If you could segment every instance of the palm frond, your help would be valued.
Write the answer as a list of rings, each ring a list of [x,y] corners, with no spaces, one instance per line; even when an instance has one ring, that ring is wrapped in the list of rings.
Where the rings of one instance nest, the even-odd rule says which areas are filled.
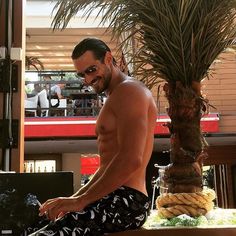
[[[124,48],[130,47],[130,38],[134,38],[138,45],[132,53],[133,54],[132,63],[135,63],[137,69],[136,73],[142,76],[142,80],[148,84],[150,80],[153,87],[153,81],[159,82],[159,77],[169,82],[180,81],[186,86],[191,86],[192,81],[200,81],[207,75],[210,65],[223,50],[234,42],[236,37],[236,0],[129,0],[71,0],[69,1],[59,0],[54,8],[58,10],[53,22],[55,28],[66,27],[70,19],[80,10],[84,10],[89,5],[85,13],[87,17],[96,9],[99,8],[103,15],[102,22],[110,21],[109,27],[112,31],[114,37],[118,38],[125,32],[129,32],[129,37],[121,42],[121,46]]]
[[[89,17],[93,10],[98,9],[96,8],[101,7],[101,9],[105,8],[106,4],[107,4],[106,1],[102,0],[72,0],[68,1],[64,0],[58,0],[55,5],[53,11],[57,11],[55,16],[52,22],[53,29],[64,28],[66,28],[68,24],[72,17],[74,17],[79,11],[80,10],[86,10],[84,15],[88,17]],[[89,5],[91,5],[91,9],[90,7],[88,8]]]
[[[37,71],[44,70],[44,66],[43,64],[38,58],[34,57],[26,56],[25,59],[25,65],[28,70],[30,70],[30,67],[34,67]]]

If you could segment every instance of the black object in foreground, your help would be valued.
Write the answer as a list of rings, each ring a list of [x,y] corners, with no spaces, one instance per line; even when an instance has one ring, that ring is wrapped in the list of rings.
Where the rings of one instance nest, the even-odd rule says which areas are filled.
[[[39,208],[38,201],[36,196],[30,193],[25,196],[21,196],[16,189],[8,189],[0,193],[0,231],[1,235],[6,235],[11,233],[13,235],[27,235],[32,232],[45,225],[49,221],[44,217],[39,217],[38,212],[39,214]]]

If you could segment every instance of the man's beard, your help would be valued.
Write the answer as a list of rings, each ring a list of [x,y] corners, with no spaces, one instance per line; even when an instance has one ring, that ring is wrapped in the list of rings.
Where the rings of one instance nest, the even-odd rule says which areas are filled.
[[[102,87],[99,87],[99,85],[96,89],[95,87],[94,89],[97,94],[100,94],[106,91],[107,90],[108,90],[110,83],[111,79],[111,75],[110,71],[107,71],[107,72],[102,79],[102,77],[97,78],[100,80],[103,80],[103,84]]]

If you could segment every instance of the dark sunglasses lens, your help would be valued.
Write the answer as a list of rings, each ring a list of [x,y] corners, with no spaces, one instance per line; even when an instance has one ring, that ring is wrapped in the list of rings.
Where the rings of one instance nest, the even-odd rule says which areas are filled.
[[[86,76],[82,73],[76,73],[77,76],[81,78],[84,78]]]
[[[97,71],[97,67],[96,66],[92,66],[88,68],[85,72],[87,74],[93,73]]]

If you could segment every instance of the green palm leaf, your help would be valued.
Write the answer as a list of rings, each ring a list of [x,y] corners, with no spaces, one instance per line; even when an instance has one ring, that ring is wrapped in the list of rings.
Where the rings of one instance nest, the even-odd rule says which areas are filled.
[[[44,66],[42,62],[36,57],[34,57],[26,56],[25,59],[25,65],[28,71],[29,69],[30,71],[30,67],[34,67],[37,71],[44,70]]]
[[[95,9],[100,8],[100,12],[103,16],[101,24],[109,20],[110,24],[109,27],[112,31],[114,37],[120,37],[124,32],[129,33],[129,37],[120,43],[122,48],[130,48],[130,38],[135,39],[138,43],[132,53],[133,57],[131,61],[136,67],[135,73],[150,87],[154,86],[161,78],[169,82],[179,81],[186,86],[191,86],[192,81],[200,82],[207,74],[212,63],[221,52],[235,41],[236,35],[236,0],[102,0],[70,0],[70,1],[58,0],[55,8],[57,12],[53,22],[54,29],[60,27],[65,28],[72,17],[80,10],[86,10],[84,15],[88,18]]]

